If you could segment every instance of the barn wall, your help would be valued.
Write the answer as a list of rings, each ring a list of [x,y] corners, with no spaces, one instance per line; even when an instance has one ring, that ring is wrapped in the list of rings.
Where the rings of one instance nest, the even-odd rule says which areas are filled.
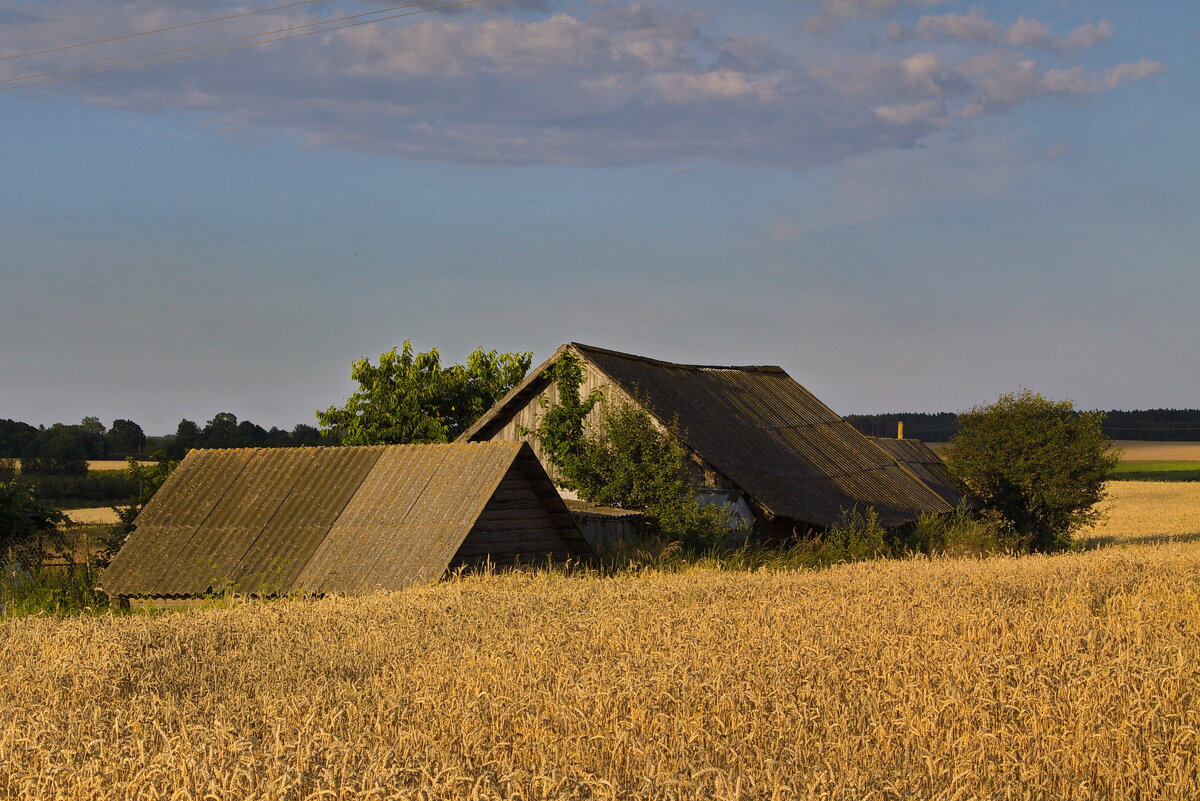
[[[636,542],[640,536],[639,526],[641,518],[639,515],[627,515],[619,516],[572,511],[572,516],[589,545],[595,550],[603,551],[619,544]]]
[[[536,493],[527,479],[515,465],[509,470],[451,561],[450,568],[490,561],[494,564],[503,565],[519,561],[528,564],[550,559],[563,560],[576,554],[563,535],[562,526],[571,524],[564,511],[559,520],[547,510],[545,503]]]

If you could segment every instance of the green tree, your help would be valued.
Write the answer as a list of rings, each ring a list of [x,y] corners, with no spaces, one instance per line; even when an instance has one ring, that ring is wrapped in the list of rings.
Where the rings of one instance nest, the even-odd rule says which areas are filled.
[[[202,431],[196,423],[185,418],[181,420],[177,427],[177,431],[167,446],[166,451],[168,458],[175,460],[182,460],[189,450],[201,446]]]
[[[641,511],[652,534],[700,545],[717,544],[728,532],[729,522],[722,508],[699,503],[691,473],[691,459],[677,420],[662,428],[650,415],[643,404],[614,398],[605,399],[598,390],[581,399],[582,369],[574,355],[564,354],[549,370],[557,390],[558,401],[555,405],[543,400],[538,427],[524,434],[532,434],[549,462],[556,467],[558,485],[575,491],[585,501]]]
[[[972,408],[958,417],[960,429],[950,444],[946,464],[966,492],[1003,521],[1022,548],[1035,551],[1054,551],[1070,547],[1074,531],[1102,517],[1095,505],[1106,496],[1105,485],[1119,459],[1102,430],[1103,412],[1078,412],[1070,401],[1053,401],[1028,390],[1000,395],[995,403]]]
[[[146,444],[146,436],[140,426],[132,421],[124,419],[116,419],[105,435],[109,455],[118,456],[125,456],[140,453]]]
[[[360,385],[343,407],[332,406],[315,414],[321,427],[347,445],[426,443],[448,442],[460,434],[524,377],[531,363],[532,353],[501,353],[478,348],[470,354],[465,365],[442,366],[437,348],[424,353],[415,353],[409,340],[398,350],[394,348],[380,356],[378,367],[365,357],[353,363],[350,377]]]
[[[34,487],[27,483],[16,479],[0,482],[0,564],[7,561],[10,550],[36,543],[34,557],[40,561],[41,555],[40,539],[47,537],[57,540],[59,524],[65,520],[61,512],[42,503],[37,497]]]
[[[30,451],[22,455],[22,472],[33,475],[86,475],[87,471],[88,453],[80,427],[56,423],[48,429],[41,431]]]

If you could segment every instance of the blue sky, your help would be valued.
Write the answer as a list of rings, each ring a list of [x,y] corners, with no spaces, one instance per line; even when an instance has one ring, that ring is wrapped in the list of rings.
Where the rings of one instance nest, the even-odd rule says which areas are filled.
[[[950,0],[748,0],[712,5],[676,2],[485,0],[477,4],[167,64],[0,92],[0,416],[40,423],[129,416],[154,434],[227,410],[261,424],[289,427],[349,394],[349,362],[411,340],[457,361],[476,345],[546,354],[569,339],[679,361],[780,364],[839,413],[962,409],[1023,386],[1094,409],[1200,406],[1200,246],[1200,9],[1193,2],[954,2]],[[0,57],[188,22],[270,5],[167,0],[0,0]],[[389,3],[319,3],[102,45],[0,60],[0,81],[379,9]]]

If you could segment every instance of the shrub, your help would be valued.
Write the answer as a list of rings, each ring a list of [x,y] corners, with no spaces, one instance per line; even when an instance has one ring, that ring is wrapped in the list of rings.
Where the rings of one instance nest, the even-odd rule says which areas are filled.
[[[1008,535],[1020,550],[1053,551],[1071,547],[1073,532],[1103,516],[1095,505],[1105,497],[1105,486],[1119,459],[1101,428],[1102,412],[1078,412],[1069,401],[1052,401],[1028,390],[1001,395],[994,404],[976,407],[959,416],[960,429],[951,442],[946,464],[963,488],[1008,529]]]
[[[892,551],[887,541],[888,533],[879,520],[876,510],[872,507],[860,508],[856,506],[842,511],[840,520],[814,539],[813,551],[816,564],[825,565],[864,560],[890,556]]]

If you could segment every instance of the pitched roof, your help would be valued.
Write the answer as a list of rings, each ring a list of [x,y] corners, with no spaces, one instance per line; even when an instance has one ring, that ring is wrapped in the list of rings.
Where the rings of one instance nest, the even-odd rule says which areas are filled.
[[[957,506],[963,501],[963,496],[956,487],[954,480],[941,457],[922,441],[914,439],[871,438],[873,442],[884,450],[945,500],[950,506]]]
[[[568,348],[587,361],[627,393],[643,401],[653,416],[665,423],[677,418],[688,446],[771,515],[825,527],[839,520],[843,510],[856,506],[874,506],[885,526],[895,526],[912,520],[922,512],[946,512],[951,508],[941,497],[776,366],[722,366],[677,364],[574,343],[564,346],[458,439],[486,439],[547,385],[543,372]]]
[[[556,534],[555,544],[572,553],[586,552],[586,545],[529,447],[525,443],[493,442],[468,444],[262,449],[192,450],[139,516],[136,529],[100,580],[109,595],[186,596],[227,589],[250,594],[275,595],[297,592],[361,593],[375,589],[397,589],[442,575],[507,476],[515,476]]]

